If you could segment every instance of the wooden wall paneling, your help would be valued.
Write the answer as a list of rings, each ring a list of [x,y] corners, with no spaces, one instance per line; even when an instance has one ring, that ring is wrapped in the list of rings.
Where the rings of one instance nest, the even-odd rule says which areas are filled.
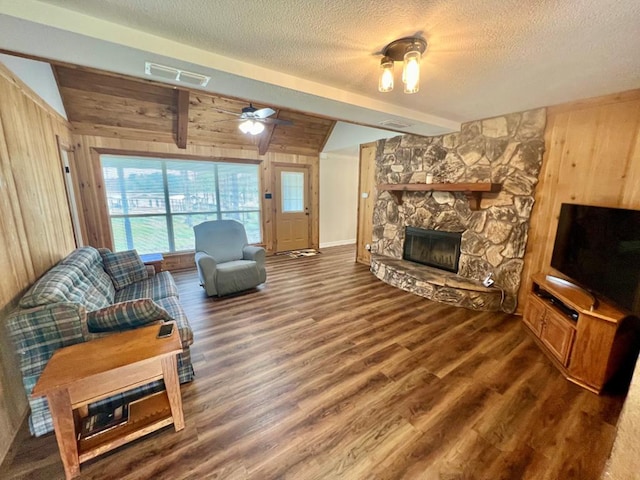
[[[56,135],[68,140],[68,123],[5,67],[0,63],[0,209],[0,248],[4,254],[0,258],[0,372],[0,462],[4,457],[27,411],[27,404],[20,376],[17,356],[5,330],[5,317],[22,293],[40,276],[74,247],[73,232],[66,205],[66,194],[58,155]]]
[[[518,312],[522,312],[526,294],[531,288],[531,275],[536,272],[559,274],[550,268],[550,263],[557,225],[557,219],[562,203],[575,203],[635,209],[640,209],[640,90],[617,94],[548,108],[545,138],[546,149],[530,225],[523,277],[519,298]]]
[[[66,243],[68,233],[73,231],[67,209],[63,178],[58,159],[57,143],[54,130],[49,117],[44,117],[37,106],[18,91],[14,91],[12,106],[13,111],[22,112],[21,116],[4,124],[5,135],[12,140],[7,144],[18,197],[30,252],[36,274],[40,275],[75,245]],[[33,141],[34,138],[47,140]],[[58,196],[61,191],[63,196]]]
[[[304,162],[310,166],[311,196],[311,248],[319,249],[319,212],[320,208],[319,199],[319,193],[320,189],[319,180],[319,162],[314,162],[309,158]]]
[[[377,147],[377,142],[360,145],[359,174],[358,203],[357,234],[356,247],[356,261],[369,265],[371,258],[370,253],[366,248],[366,244],[372,244],[373,214],[373,208],[376,200],[377,194],[375,182],[375,158]],[[367,198],[363,198],[363,194],[367,194]]]
[[[194,252],[187,252],[183,253],[166,254],[164,255],[163,270],[176,271],[192,269],[196,269],[195,261],[195,257]]]
[[[124,76],[103,71],[93,71],[83,67],[54,65],[54,70],[58,83],[62,87],[83,91],[94,92],[111,96],[136,99],[154,103],[170,105],[174,98],[174,86],[149,80]]]
[[[623,205],[632,205],[636,199],[640,198],[640,168],[637,167],[637,164],[640,160],[640,127],[636,127],[636,137],[629,155],[629,159],[625,173],[625,179],[621,194],[620,203]],[[638,117],[640,123],[640,114]]]
[[[93,124],[78,122],[73,122],[73,134],[78,135],[96,136],[103,137],[108,137],[120,139],[139,140],[154,142],[165,142],[169,143],[174,141],[174,136],[172,132],[154,132],[146,130],[129,128],[114,126],[97,125]]]
[[[168,132],[173,134],[175,115],[173,104],[161,104],[137,99],[133,100],[127,98],[69,89],[63,87],[61,90],[64,100],[65,109],[72,124],[76,122],[98,125],[133,128],[157,132]]]
[[[266,251],[270,253],[275,251],[274,241],[275,221],[275,201],[273,197],[275,188],[271,172],[272,166],[272,162],[267,159],[272,155],[268,154],[265,161],[261,165],[261,178],[260,180],[262,192],[262,197],[261,204],[263,216],[262,225],[263,242],[265,246]],[[268,194],[271,198],[265,198]]]
[[[6,120],[1,113],[5,106],[0,97],[0,205],[2,213],[0,217],[0,230],[3,253],[0,257],[0,268],[3,273],[0,277],[0,305],[5,306],[10,304],[14,299],[16,292],[27,288],[30,279],[35,277],[35,272],[26,240],[26,233],[23,221],[12,170],[3,124]]]

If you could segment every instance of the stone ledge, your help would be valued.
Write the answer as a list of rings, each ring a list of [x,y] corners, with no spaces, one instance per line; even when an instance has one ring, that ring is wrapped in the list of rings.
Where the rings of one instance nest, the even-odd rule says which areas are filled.
[[[474,310],[493,311],[501,310],[501,293],[499,289],[485,287],[480,282],[462,277],[454,273],[445,271],[403,260],[372,253],[371,258],[371,271],[379,279],[395,287],[432,300]]]

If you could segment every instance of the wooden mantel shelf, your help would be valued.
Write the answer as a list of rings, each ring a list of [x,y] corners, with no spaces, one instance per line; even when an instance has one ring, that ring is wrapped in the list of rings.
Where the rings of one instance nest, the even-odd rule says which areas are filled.
[[[493,183],[435,183],[429,184],[413,183],[411,184],[381,184],[377,187],[379,191],[388,191],[394,196],[396,203],[401,204],[403,192],[421,192],[434,191],[461,192],[465,194],[469,201],[471,210],[479,210],[483,193],[495,193],[499,192],[501,188],[501,184]]]

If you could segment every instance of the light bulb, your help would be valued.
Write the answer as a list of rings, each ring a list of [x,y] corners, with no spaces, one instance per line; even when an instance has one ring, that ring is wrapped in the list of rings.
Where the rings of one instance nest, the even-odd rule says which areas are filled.
[[[389,92],[393,90],[394,84],[394,62],[390,57],[384,56],[381,61],[380,66],[381,72],[380,70],[379,84],[378,88],[379,92]]]
[[[257,135],[263,132],[265,128],[264,124],[262,122],[254,121],[252,127],[250,131],[251,135]]]
[[[240,122],[239,128],[241,132],[245,134],[250,133],[253,126],[253,120],[249,119],[241,123]]]
[[[404,87],[404,93],[416,93],[419,91],[420,69],[420,64],[421,54],[419,50],[411,48],[404,55],[403,77]]]

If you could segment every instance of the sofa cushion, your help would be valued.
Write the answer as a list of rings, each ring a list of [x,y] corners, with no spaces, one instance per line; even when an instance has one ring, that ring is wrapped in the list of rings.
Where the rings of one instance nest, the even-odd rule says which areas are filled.
[[[82,271],[90,283],[106,297],[110,303],[113,303],[115,292],[114,286],[110,276],[105,272],[102,257],[98,250],[89,246],[76,249],[59,263],[65,265],[74,265]]]
[[[93,333],[120,331],[139,327],[151,323],[159,321],[169,321],[174,320],[167,311],[152,300],[148,298],[141,299],[118,303],[92,312],[88,312],[87,317],[87,323],[89,331]]]
[[[80,304],[88,310],[94,310],[102,308],[111,304],[112,300],[95,287],[82,270],[75,265],[60,263],[43,275],[27,292],[20,300],[19,306],[23,308],[30,308],[38,306],[62,302],[66,302]]]
[[[116,290],[120,290],[133,283],[147,279],[148,275],[146,267],[140,258],[136,250],[130,250],[118,252],[102,252],[105,271],[109,274]]]
[[[116,292],[115,297],[115,302],[119,302],[141,298],[151,298],[156,301],[163,298],[170,297],[178,297],[178,290],[173,278],[169,272],[160,272],[144,280],[134,283]]]

